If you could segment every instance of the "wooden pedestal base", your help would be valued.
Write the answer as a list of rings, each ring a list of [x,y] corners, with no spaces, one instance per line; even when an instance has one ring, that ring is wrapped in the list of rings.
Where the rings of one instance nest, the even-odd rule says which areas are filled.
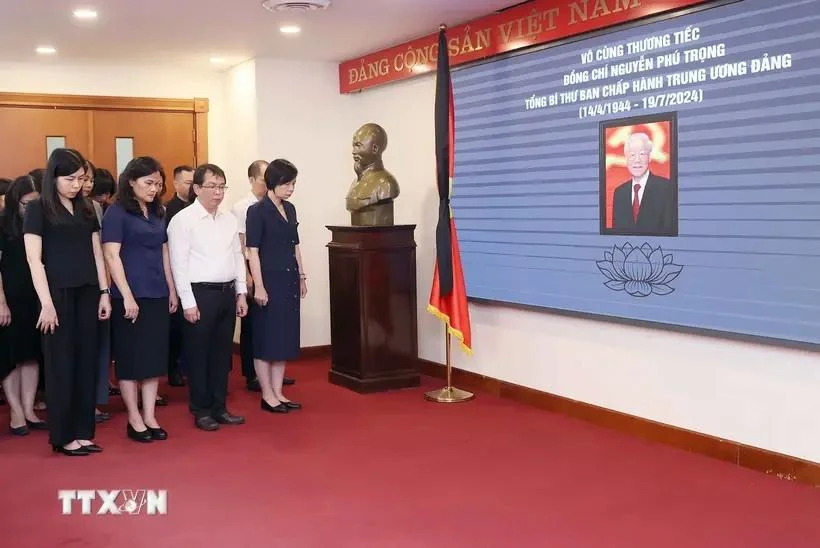
[[[327,226],[333,236],[329,245],[330,312],[331,318],[331,368],[328,378],[331,383],[362,393],[380,392],[386,390],[420,386],[420,367],[418,362],[416,268],[414,232],[415,225],[395,225],[379,227]]]

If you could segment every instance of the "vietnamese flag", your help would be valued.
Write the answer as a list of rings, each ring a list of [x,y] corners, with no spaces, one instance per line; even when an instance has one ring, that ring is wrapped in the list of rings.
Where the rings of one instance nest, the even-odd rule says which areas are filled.
[[[437,180],[439,199],[438,221],[436,231],[436,261],[428,309],[433,314],[446,323],[448,333],[458,339],[462,350],[468,354],[472,354],[470,318],[455,222],[450,205],[454,163],[454,106],[450,74],[446,33],[444,26],[439,31],[435,105],[435,129]]]

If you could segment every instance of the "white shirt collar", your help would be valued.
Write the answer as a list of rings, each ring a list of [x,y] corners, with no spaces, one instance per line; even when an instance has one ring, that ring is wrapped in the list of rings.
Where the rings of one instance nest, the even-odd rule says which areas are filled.
[[[198,218],[202,219],[212,216],[203,206],[197,197],[192,205],[188,207],[194,207],[198,217]],[[214,218],[218,218],[221,214],[221,212],[218,207],[215,215],[213,215]]]
[[[633,185],[637,184],[641,185],[641,189],[643,189],[646,185],[650,172],[648,169],[647,170],[642,176],[637,179],[633,178]]]

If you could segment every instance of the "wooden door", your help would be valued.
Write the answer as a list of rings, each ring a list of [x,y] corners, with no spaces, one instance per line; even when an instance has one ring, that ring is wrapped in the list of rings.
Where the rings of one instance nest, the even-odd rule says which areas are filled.
[[[97,166],[109,169],[115,177],[119,174],[117,147],[120,143],[120,169],[132,156],[153,155],[163,166],[166,173],[165,198],[170,198],[174,192],[171,183],[174,167],[183,164],[194,166],[207,162],[208,132],[207,115],[210,103],[205,98],[173,99],[17,93],[0,92],[0,177],[15,177],[46,165],[49,146],[54,148],[65,146],[76,148]]]
[[[93,111],[92,118],[93,152],[91,157],[96,166],[108,169],[116,178],[129,160],[133,157],[144,156],[151,156],[158,160],[164,169],[166,178],[163,196],[163,201],[170,199],[174,192],[172,181],[174,168],[179,165],[196,165],[196,148],[195,117],[193,113],[183,112],[107,111]]]
[[[88,112],[80,110],[59,110],[47,108],[0,106],[0,176],[11,178],[23,175],[36,168],[44,168],[47,163],[48,152],[47,143],[51,142],[53,148],[64,146],[76,149],[84,153],[89,145],[89,133]]]

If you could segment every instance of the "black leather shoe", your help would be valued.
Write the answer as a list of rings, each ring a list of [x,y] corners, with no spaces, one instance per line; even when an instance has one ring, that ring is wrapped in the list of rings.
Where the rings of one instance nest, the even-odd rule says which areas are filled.
[[[48,428],[46,421],[31,421],[27,420],[26,422],[28,427],[33,430],[47,430]]]
[[[295,384],[295,379],[287,377],[284,377],[283,381],[283,385],[291,385]]]
[[[176,372],[168,376],[168,384],[173,387],[182,387],[186,386],[185,380],[181,374]]]
[[[245,423],[244,417],[232,415],[227,411],[222,411],[224,412],[214,414],[213,419],[217,422],[221,424],[230,425],[240,425]]]
[[[103,452],[103,448],[96,444],[90,444],[88,445],[82,445],[82,449],[83,448],[90,453],[99,453]]]
[[[289,409],[293,410],[297,410],[302,409],[302,405],[299,403],[291,401],[287,401],[289,402],[283,402],[284,405]]]
[[[161,427],[155,428],[147,427],[150,434],[152,440],[158,441],[162,441],[167,439],[168,435],[166,431]]]
[[[60,453],[67,456],[87,456],[91,453],[85,448],[81,446],[77,449],[66,449],[65,447],[58,445],[52,445],[53,453]]]
[[[219,423],[213,418],[209,416],[205,416],[203,417],[199,417],[195,419],[195,426],[200,429],[206,431],[214,431],[219,429]]]
[[[246,388],[248,391],[255,392],[261,392],[261,387],[259,383],[258,379],[251,379],[246,381]]]
[[[147,429],[142,431],[138,431],[128,422],[127,429],[127,437],[135,441],[143,443],[147,443],[152,441],[152,436],[150,430],[146,428]]]
[[[23,425],[19,427],[13,427],[9,426],[9,430],[10,434],[17,436],[27,436],[30,432],[28,425]]]
[[[260,406],[262,410],[273,413],[288,413],[289,409],[282,403],[277,404],[279,405],[273,406],[271,405],[263,399],[260,401]]]

